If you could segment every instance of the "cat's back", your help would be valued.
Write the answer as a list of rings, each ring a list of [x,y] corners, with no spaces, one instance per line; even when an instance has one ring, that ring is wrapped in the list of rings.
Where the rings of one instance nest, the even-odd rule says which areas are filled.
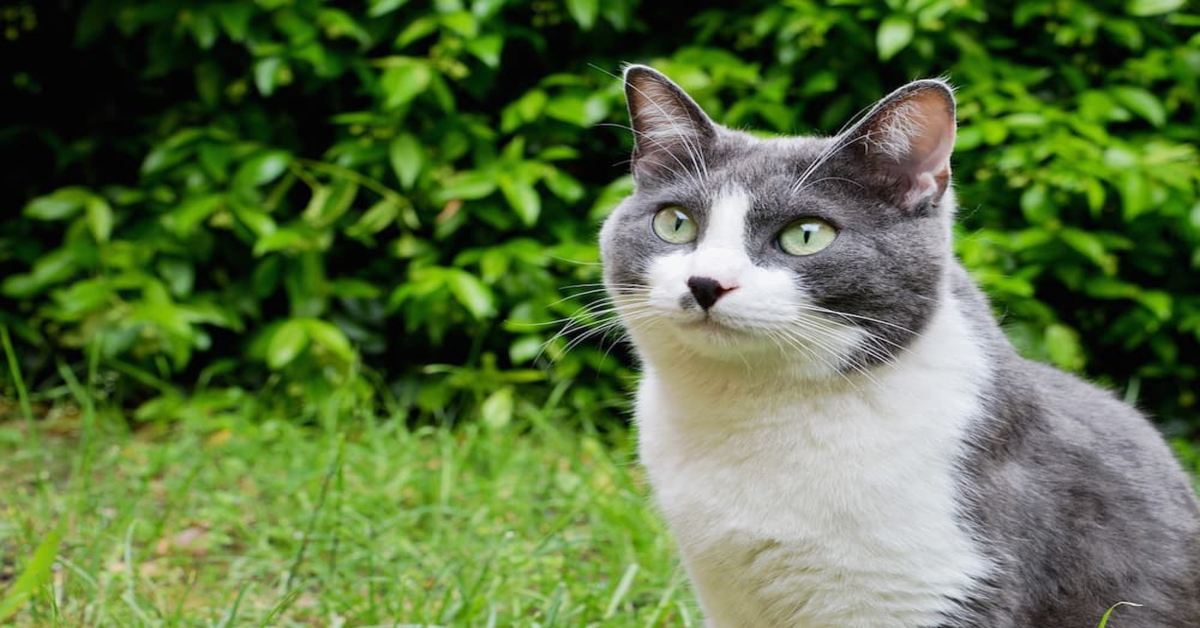
[[[984,407],[988,417],[972,442],[972,452],[965,461],[971,520],[999,566],[994,578],[1006,595],[993,596],[977,610],[984,616],[1016,615],[1017,624],[1049,628],[1094,625],[1099,614],[1118,601],[1136,602],[1144,606],[1120,610],[1111,627],[1180,628],[1200,625],[1200,514],[1192,488],[1157,431],[1145,417],[1110,392],[1057,369],[1020,358],[1010,350],[1003,353]]]

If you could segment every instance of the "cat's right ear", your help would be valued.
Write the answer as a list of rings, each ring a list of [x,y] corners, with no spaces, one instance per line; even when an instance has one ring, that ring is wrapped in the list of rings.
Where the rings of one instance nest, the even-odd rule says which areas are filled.
[[[938,204],[950,183],[950,159],[956,135],[955,102],[952,88],[942,80],[916,80],[897,90],[879,102],[846,136],[846,142],[856,144],[860,162],[866,166],[865,178],[899,207],[910,213]]]
[[[663,74],[646,66],[632,65],[625,69],[625,89],[635,143],[632,161],[634,178],[695,174],[702,170],[706,149],[716,133],[714,124],[703,111],[682,89]]]

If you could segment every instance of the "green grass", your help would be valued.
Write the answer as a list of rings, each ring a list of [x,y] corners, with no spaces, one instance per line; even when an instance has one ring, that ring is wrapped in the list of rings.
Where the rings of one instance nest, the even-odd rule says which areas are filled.
[[[10,620],[21,626],[433,626],[687,626],[701,623],[667,534],[648,505],[644,483],[634,465],[630,435],[549,426],[491,431],[472,425],[453,430],[404,428],[401,421],[357,421],[350,427],[300,428],[281,418],[227,420],[184,418],[176,423],[129,432],[122,421],[84,405],[42,408],[36,441],[16,404],[0,400],[0,606],[45,539],[62,532],[56,567]]]

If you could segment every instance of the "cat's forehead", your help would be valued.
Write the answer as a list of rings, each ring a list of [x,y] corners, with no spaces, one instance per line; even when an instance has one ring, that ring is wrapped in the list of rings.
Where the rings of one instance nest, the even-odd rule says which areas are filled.
[[[717,168],[729,179],[740,179],[752,183],[782,175],[787,176],[797,174],[824,155],[834,142],[834,138],[804,137],[758,138],[743,133],[734,132],[723,134],[713,146],[710,159]]]
[[[835,141],[831,138],[800,137],[758,138],[743,133],[727,131],[710,147],[702,163],[684,163],[683,167],[691,174],[676,177],[659,192],[678,200],[690,199],[694,209],[705,212],[718,197],[736,193],[745,196],[753,205],[752,213],[787,211],[789,207],[806,196],[806,184],[831,175],[829,164],[825,164],[816,175],[809,168],[827,156]]]

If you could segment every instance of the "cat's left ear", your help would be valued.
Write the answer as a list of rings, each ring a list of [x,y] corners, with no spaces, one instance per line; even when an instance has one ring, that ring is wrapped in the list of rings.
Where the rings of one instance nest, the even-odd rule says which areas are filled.
[[[905,211],[916,212],[937,203],[946,191],[950,180],[950,159],[956,134],[955,101],[951,87],[943,81],[931,79],[912,82],[882,99],[862,121],[849,131],[844,139],[852,143],[847,150],[863,159],[868,170],[868,176],[878,183],[891,201]]]
[[[655,177],[677,175],[702,168],[708,146],[716,134],[715,125],[699,106],[681,88],[660,72],[643,65],[631,65],[625,69],[625,89],[635,144],[632,161],[634,177],[650,176]]]

